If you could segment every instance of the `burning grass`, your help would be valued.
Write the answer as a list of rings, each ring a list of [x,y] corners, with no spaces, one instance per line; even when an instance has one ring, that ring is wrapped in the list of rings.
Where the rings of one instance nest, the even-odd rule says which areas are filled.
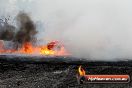
[[[0,54],[8,53],[9,54],[13,54],[11,53],[16,54],[31,54],[46,55],[53,55],[58,56],[69,55],[67,51],[65,49],[63,45],[59,44],[59,42],[57,41],[53,41],[47,44],[48,45],[38,46],[33,46],[32,43],[28,42],[24,43],[21,48],[17,49],[18,50],[14,49],[4,49],[3,46],[4,46],[3,42],[0,43],[1,47]]]
[[[18,25],[18,30],[16,31],[17,28],[14,26],[9,24],[7,19],[6,18],[4,22],[3,19],[0,23],[0,54],[25,54],[32,55],[30,54],[47,55],[53,55],[58,56],[69,55],[65,48],[63,47],[65,46],[58,41],[52,41],[45,45],[35,45],[37,41],[37,39],[35,35],[39,32],[36,30],[36,26],[35,24],[32,20],[29,15],[23,12],[20,12],[16,17],[17,27]],[[8,47],[9,48],[6,48],[7,46],[5,41],[13,42],[11,43],[13,44],[8,44]],[[9,47],[13,47],[11,48],[10,49]]]

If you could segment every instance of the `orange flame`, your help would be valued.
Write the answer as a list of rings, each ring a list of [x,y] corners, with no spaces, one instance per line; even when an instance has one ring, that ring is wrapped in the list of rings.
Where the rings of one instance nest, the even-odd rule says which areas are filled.
[[[28,54],[32,54],[33,52],[33,47],[31,43],[29,42],[28,42],[24,43],[24,44],[21,50],[22,50],[22,53]]]
[[[51,50],[50,50],[45,46],[46,47],[42,47],[40,51],[40,54],[45,55],[54,55],[55,53],[55,51]]]
[[[47,44],[48,45],[38,46],[33,46],[32,43],[28,42],[26,42],[21,46],[23,47],[18,50],[6,50],[3,48],[2,47],[4,46],[2,40],[0,43],[0,53],[14,53],[29,54],[33,54],[48,55],[53,55],[57,56],[68,55],[67,51],[65,49],[63,45],[62,47],[61,43],[60,45],[58,41],[53,41]],[[57,49],[55,49],[59,46],[61,48]]]
[[[83,70],[82,66],[79,66],[78,71],[80,76],[84,76],[86,74],[84,68]]]

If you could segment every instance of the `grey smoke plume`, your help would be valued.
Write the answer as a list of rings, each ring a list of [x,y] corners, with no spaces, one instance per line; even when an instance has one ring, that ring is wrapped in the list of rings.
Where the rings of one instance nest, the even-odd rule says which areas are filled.
[[[41,39],[43,39],[43,41],[55,40],[59,40],[63,43],[73,56],[89,58],[95,60],[112,60],[131,59],[132,57],[132,24],[131,26],[132,20],[132,10],[131,12],[132,7],[132,5],[131,7],[132,1],[130,0],[9,0],[8,2],[4,2],[7,0],[1,0],[2,4],[6,4],[4,5],[0,5],[0,11],[3,15],[10,14],[14,17],[19,11],[24,10],[24,11],[29,13],[35,22],[41,22],[42,25],[37,26],[38,33],[37,37]],[[10,7],[10,9],[7,8]],[[4,8],[5,10],[2,9]]]
[[[13,40],[15,32],[15,27],[14,26],[9,24],[8,21],[10,19],[6,19],[5,17],[4,21],[2,18],[0,21],[0,40],[7,40],[8,41]]]

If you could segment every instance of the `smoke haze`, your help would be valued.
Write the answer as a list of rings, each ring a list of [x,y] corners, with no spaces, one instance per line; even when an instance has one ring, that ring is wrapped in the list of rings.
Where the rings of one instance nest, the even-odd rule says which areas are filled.
[[[21,11],[28,12],[26,13],[30,14],[33,21],[37,23],[36,28],[37,32],[38,30],[37,38],[44,41],[57,40],[61,41],[65,45],[68,50],[73,56],[91,59],[96,60],[117,60],[128,59],[132,59],[132,24],[132,5],[131,7],[132,1],[130,0],[0,0],[0,16],[2,17],[6,17],[10,16],[11,20],[10,23],[14,25],[15,25],[15,21],[14,20],[17,14]]]

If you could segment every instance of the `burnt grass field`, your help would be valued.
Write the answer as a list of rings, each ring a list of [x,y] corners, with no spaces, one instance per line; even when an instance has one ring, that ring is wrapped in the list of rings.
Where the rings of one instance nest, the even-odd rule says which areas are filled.
[[[0,88],[132,88],[132,82],[124,84],[78,84],[77,81],[76,76],[79,64],[57,64],[39,63],[26,63],[6,61],[0,61]],[[127,62],[105,62],[90,62],[81,66],[86,70],[87,75],[88,74],[129,74],[131,78],[132,72],[132,65],[131,61],[127,61]]]

